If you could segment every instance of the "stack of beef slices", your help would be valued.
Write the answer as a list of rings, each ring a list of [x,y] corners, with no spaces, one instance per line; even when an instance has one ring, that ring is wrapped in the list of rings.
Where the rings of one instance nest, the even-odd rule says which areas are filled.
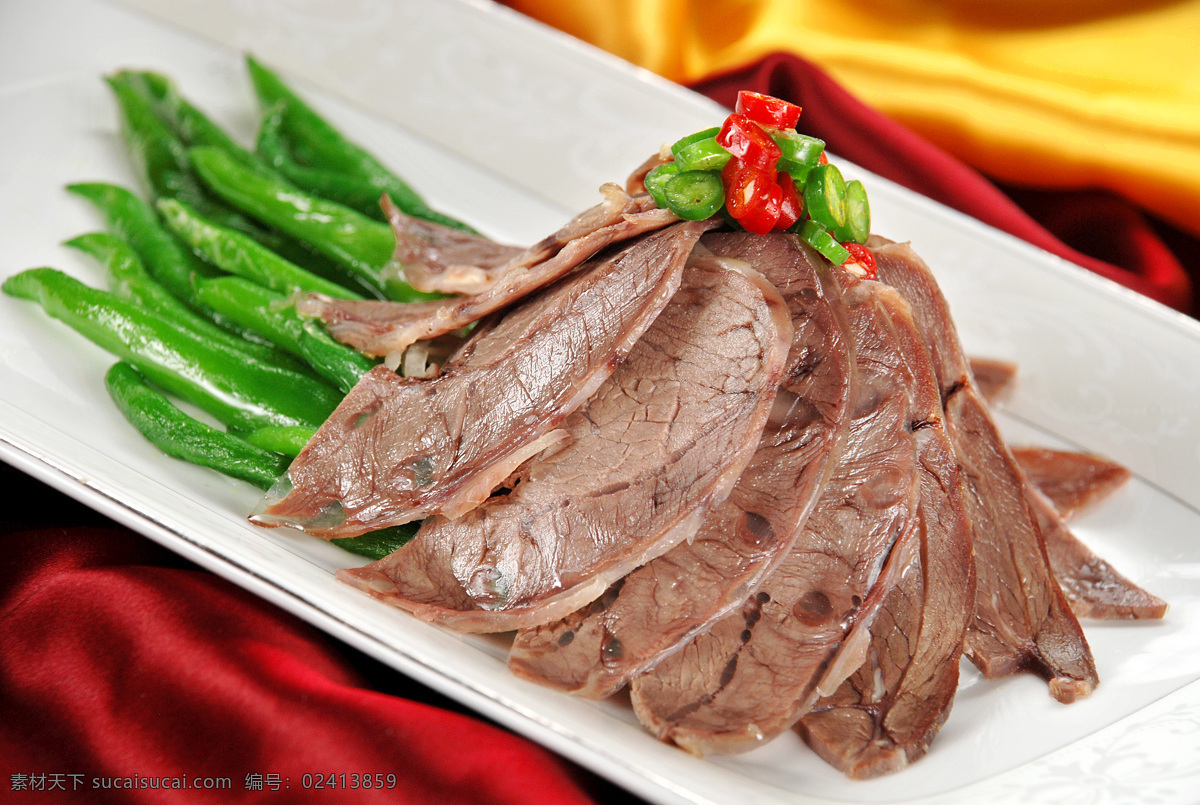
[[[965,358],[945,301],[928,267],[905,245],[872,239],[878,281],[833,265],[791,235],[730,232],[719,221],[685,222],[614,186],[605,186],[603,202],[531,248],[510,247],[389,212],[397,237],[397,271],[417,288],[459,294],[423,303],[348,302],[313,296],[301,305],[345,342],[389,360],[366,375],[316,435],[252,519],[334,539],[420,519],[416,537],[392,555],[338,576],[374,597],[459,632],[514,632],[509,665],[518,676],[594,699],[627,689],[637,718],[655,735],[697,754],[746,751],[792,728],[824,759],[854,778],[899,770],[923,754],[948,716],[964,655],[991,678],[1025,672],[1039,674],[1062,703],[1088,695],[1098,682],[1095,663],[1077,618],[1160,618],[1167,606],[1110,567],[1073,536],[1064,519],[1119,486],[1129,474],[1099,458],[1055,451],[1009,449],[988,410],[1011,382],[1012,366]]]

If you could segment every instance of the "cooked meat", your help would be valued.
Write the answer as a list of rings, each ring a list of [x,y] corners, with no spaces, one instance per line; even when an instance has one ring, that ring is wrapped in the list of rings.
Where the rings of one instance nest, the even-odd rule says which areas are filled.
[[[875,241],[874,246],[880,279],[897,288],[913,306],[914,317],[931,350],[945,408],[947,425],[968,487],[968,513],[973,526],[977,576],[975,620],[966,638],[966,655],[990,678],[1031,670],[1047,679],[1053,697],[1065,703],[1090,693],[1099,680],[1090,648],[1053,574],[1046,553],[1042,529],[1028,501],[1024,477],[994,423],[969,371],[947,305],[928,268],[908,245]]]
[[[969,357],[968,364],[977,386],[985,401],[994,406],[1002,402],[1011,391],[1017,370],[1016,363],[977,357]]]
[[[959,658],[975,600],[975,580],[970,531],[954,449],[945,431],[940,396],[929,353],[914,324],[908,304],[889,288],[880,291],[913,380],[910,428],[915,432],[920,473],[919,527],[907,530],[893,549],[884,576],[900,577],[894,585],[878,584],[870,595],[887,594],[871,624],[866,659],[834,692],[823,697],[797,725],[798,732],[819,755],[852,778],[862,779],[898,770],[922,756],[948,715],[958,684]],[[858,643],[852,631],[839,652],[848,652]]]
[[[471,294],[479,293],[491,286],[511,265],[526,257],[531,250],[496,242],[488,238],[404,214],[385,195],[382,206],[397,240],[392,263],[384,270],[388,276],[395,275],[420,291]]]
[[[368,354],[389,357],[391,362],[411,344],[457,330],[493,312],[509,306],[562,277],[607,247],[664,227],[678,221],[672,212],[654,207],[650,196],[628,197],[615,188],[620,197],[619,213],[613,215],[607,202],[582,215],[546,240],[528,250],[528,259],[516,259],[485,291],[469,296],[406,304],[374,300],[362,301],[338,300],[320,295],[310,295],[297,302],[297,310],[304,315],[321,317],[334,337]],[[603,221],[612,217],[614,221],[597,227],[591,226],[597,216]]]
[[[843,674],[831,677],[825,670],[854,623],[870,624],[884,596],[871,594],[899,537],[917,527],[916,508],[920,493],[909,397],[910,379],[885,311],[865,283],[854,281],[845,272],[832,268],[825,278],[827,293],[838,293],[834,275],[848,283],[842,291],[854,350],[848,428],[836,463],[816,505],[790,553],[741,606],[631,683],[631,699],[639,720],[656,735],[696,754],[742,751],[756,747],[792,726],[819,697],[818,682],[835,689],[862,662],[844,655]],[[885,581],[898,582],[900,573],[890,573]]]
[[[1048,556],[1056,578],[1076,616],[1095,619],[1158,619],[1166,615],[1168,604],[1134,583],[1093,552],[1069,530],[1050,500],[1033,487],[1029,489],[1030,502],[1044,533]]]
[[[1077,512],[1088,508],[1109,496],[1129,481],[1130,473],[1126,468],[1095,455],[1068,451],[1029,447],[1013,449],[1013,453],[1025,474],[1038,490],[1049,498],[1064,521],[1069,519]]]
[[[726,233],[705,235],[700,244],[724,259],[742,259],[761,272],[781,293],[790,311],[794,336],[781,389],[757,450],[727,500],[708,515],[693,541],[682,543],[612,585],[598,600],[558,621],[517,633],[508,663],[517,675],[588,697],[604,697],[746,599],[765,575],[790,550],[828,475],[835,447],[845,428],[850,366],[840,299],[825,296],[817,272],[829,270],[822,260],[792,237]]]
[[[644,181],[649,172],[659,165],[673,159],[669,149],[665,147],[653,154],[631,172],[626,181],[625,190],[632,195],[637,195],[647,193]]]
[[[678,289],[686,260],[707,223],[683,223],[650,235],[591,263],[566,281],[522,305],[476,338],[433,379],[401,378],[385,367],[376,367],[356,385],[289,468],[290,490],[252,518],[263,525],[290,525],[327,538],[349,536],[442,512],[452,518],[482,502],[519,464],[563,434],[553,434],[564,418],[584,402],[621,362]]]
[[[563,617],[600,596],[615,580],[694,535],[707,513],[727,496],[755,449],[771,409],[792,335],[790,320],[780,294],[758,274],[731,262],[701,259],[688,267],[681,290],[631,351],[628,359],[564,425],[568,438],[521,468],[514,489],[453,520],[438,516],[426,520],[412,541],[388,557],[358,570],[340,571],[338,577],[422,618],[463,631],[502,631],[535,626]]]

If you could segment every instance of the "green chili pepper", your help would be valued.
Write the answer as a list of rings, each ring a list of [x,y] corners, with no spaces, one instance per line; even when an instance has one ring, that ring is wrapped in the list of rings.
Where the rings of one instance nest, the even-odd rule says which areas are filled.
[[[794,131],[775,129],[769,134],[781,150],[781,155],[777,163],[777,170],[788,173],[798,187],[804,186],[810,174],[819,164],[820,155],[824,152],[825,144],[822,140],[798,133]]]
[[[181,327],[191,329],[206,339],[243,352],[257,359],[277,364],[303,372],[304,366],[276,347],[237,336],[198,315],[154,280],[148,273],[132,247],[124,239],[110,233],[97,232],[83,235],[68,241],[64,244],[94,257],[106,267],[112,282],[111,289],[117,296],[134,302]]]
[[[269,425],[306,425],[315,427],[325,420],[343,396],[331,387],[308,376],[226,349],[111,293],[89,287],[62,272],[47,268],[28,269],[7,279],[1,288],[11,295],[37,302],[53,317],[59,319],[112,354],[135,365],[155,385],[201,408],[232,429],[249,430]]]
[[[665,187],[668,181],[680,172],[678,164],[672,161],[663,163],[656,166],[648,172],[643,181],[644,185],[658,207],[666,210],[668,205],[665,193]]]
[[[285,106],[281,102],[265,112],[260,125],[255,152],[269,165],[299,187],[315,195],[345,205],[379,221],[386,221],[381,205],[382,190],[375,185],[358,177],[332,170],[302,165],[294,161],[282,132]]]
[[[153,207],[125,188],[105,183],[82,183],[69,185],[67,190],[86,199],[99,209],[105,218],[108,229],[130,244],[151,276],[173,295],[194,309],[201,307],[195,300],[192,284],[193,275],[213,275],[220,273],[204,264],[183,248],[170,232],[163,227]]]
[[[846,183],[845,198],[846,223],[843,227],[833,230],[833,234],[842,242],[854,242],[864,245],[870,234],[871,221],[868,197],[865,189],[860,180],[853,180]]]
[[[360,146],[352,142],[311,108],[275,74],[253,58],[247,56],[247,67],[263,110],[278,117],[271,124],[276,131],[269,133],[265,151],[269,164],[289,177],[292,181],[314,193],[321,194],[319,187],[305,184],[311,179],[322,180],[321,174],[292,171],[292,167],[317,169],[323,173],[326,182],[329,174],[339,174],[346,178],[341,184],[343,191],[352,181],[362,187],[343,199],[343,204],[355,200],[368,202],[358,211],[383,221],[379,205],[380,197],[386,193],[399,209],[410,215],[467,231],[475,231],[462,222],[433,210],[411,187]]]
[[[719,173],[707,171],[694,171],[681,170],[663,185],[663,192],[667,208],[684,220],[704,220],[714,215],[724,206],[725,196],[722,181]]]
[[[104,377],[109,394],[123,414],[137,430],[166,455],[215,470],[266,490],[286,471],[288,460],[282,456],[256,447],[233,435],[196,420],[173,404],[167,397],[150,387],[143,376],[130,364],[122,361],[113,365]]]
[[[257,332],[278,346],[305,360],[318,375],[345,391],[349,391],[377,362],[352,348],[338,342],[312,322],[307,322],[297,313],[285,295],[277,293],[243,278],[231,276],[198,281],[198,293],[205,302],[245,327]]]
[[[685,136],[676,141],[671,147],[672,155],[677,161],[680,153],[693,144],[711,138],[715,138],[720,131],[720,127],[712,127]]]
[[[269,225],[302,241],[334,260],[392,300],[405,302],[441,298],[441,295],[417,292],[401,280],[381,280],[380,270],[390,262],[396,239],[390,227],[345,206],[302,191],[283,181],[270,178],[246,169],[217,149],[201,147],[189,151],[194,166],[207,186],[229,203]]]
[[[195,145],[206,145],[220,148],[243,164],[253,167],[260,164],[259,158],[251,151],[238,144],[226,131],[216,124],[204,113],[187,100],[167,76],[149,71],[123,71],[113,75],[113,80],[120,81],[149,100],[150,107],[186,148]]]
[[[813,219],[809,219],[804,222],[800,229],[799,237],[818,252],[835,265],[841,265],[846,262],[850,255],[849,251],[832,235],[824,225]]]
[[[349,392],[369,370],[379,363],[333,338],[316,322],[309,320],[304,322],[304,334],[301,340],[301,357],[323,377],[335,385],[344,392]]]
[[[248,443],[262,449],[295,458],[300,453],[316,433],[316,429],[303,426],[268,426],[241,434],[242,438]]]
[[[205,218],[221,226],[243,233],[292,262],[340,284],[359,287],[360,283],[332,261],[289,238],[262,225],[208,192],[194,172],[186,149],[192,144],[218,148],[245,169],[283,181],[252,153],[238,144],[206,116],[182,97],[165,77],[156,74],[124,71],[106,79],[116,95],[122,114],[122,128],[131,153],[154,197],[178,199],[192,207]]]
[[[209,195],[193,170],[187,151],[188,144],[159,116],[147,85],[136,73],[122,72],[107,77],[106,81],[114,93],[121,111],[122,130],[132,158],[146,183],[153,198],[173,198],[181,200],[200,211],[208,218],[255,236],[271,240],[274,236],[225,203]],[[268,170],[262,165],[252,166],[242,163],[247,170]],[[241,154],[249,153],[241,149],[235,159],[242,159]]]
[[[729,151],[719,144],[715,136],[696,141],[681,149],[675,160],[681,172],[696,171],[720,171],[729,161],[732,157]]]
[[[212,264],[230,273],[244,277],[283,294],[302,293],[320,293],[343,299],[362,299],[359,295],[338,284],[322,278],[294,264],[241,233],[221,227],[206,220],[186,204],[174,199],[160,199],[157,206],[167,226],[196,252]]]
[[[128,421],[146,438],[166,455],[215,470],[231,477],[248,482],[264,490],[269,489],[286,470],[290,454],[295,456],[315,431],[309,428],[265,428],[251,432],[245,439],[212,427],[193,418],[177,407],[164,395],[152,388],[136,368],[126,362],[117,362],[104,376],[109,394]],[[373,559],[379,559],[399,549],[415,535],[420,523],[416,522],[368,533],[358,537],[334,539],[329,542],[347,551]],[[286,449],[254,444],[255,440]]]
[[[833,163],[819,165],[812,171],[804,189],[804,207],[810,217],[828,229],[835,232],[846,226],[847,219],[845,202],[846,184],[840,171]]]
[[[128,73],[119,73],[105,79],[115,96],[121,113],[122,133],[136,167],[153,195],[184,199],[195,206],[207,203],[204,190],[190,169],[185,146],[157,115],[148,98],[140,92]]]

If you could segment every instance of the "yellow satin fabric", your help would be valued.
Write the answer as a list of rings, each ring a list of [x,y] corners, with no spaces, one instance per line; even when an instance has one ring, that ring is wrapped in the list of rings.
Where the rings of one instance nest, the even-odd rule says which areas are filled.
[[[508,5],[673,80],[686,84],[716,71],[741,66],[774,51],[791,51],[820,65],[855,95],[995,178],[1034,187],[1103,187],[1114,191],[1195,234],[1200,234],[1200,0],[823,0],[514,0]]]

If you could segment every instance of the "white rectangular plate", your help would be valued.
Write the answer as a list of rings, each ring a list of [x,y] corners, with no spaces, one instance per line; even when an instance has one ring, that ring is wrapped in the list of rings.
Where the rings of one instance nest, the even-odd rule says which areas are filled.
[[[619,702],[588,703],[511,678],[498,642],[454,636],[416,621],[334,581],[332,571],[356,560],[328,544],[294,533],[256,530],[244,518],[258,500],[256,489],[162,456],[129,427],[105,396],[101,376],[113,360],[28,303],[0,296],[0,457],[399,669],[654,801],[772,803],[863,802],[1060,802],[1065,792],[1089,795],[1075,801],[1192,802],[1200,786],[1200,421],[1200,325],[863,171],[844,166],[869,185],[878,233],[912,243],[930,261],[951,301],[968,352],[1018,361],[1021,381],[1001,420],[1012,441],[1091,449],[1122,462],[1135,473],[1133,484],[1077,523],[1076,532],[1117,567],[1172,604],[1162,623],[1085,624],[1103,680],[1093,698],[1068,706],[1055,704],[1035,678],[987,682],[967,668],[952,716],[925,760],[879,782],[851,783],[819,761],[791,734],[747,755],[699,760],[650,739]],[[117,133],[116,111],[100,76],[123,66],[157,69],[172,75],[191,99],[249,144],[257,111],[239,56],[246,49],[281,69],[326,114],[409,179],[435,205],[510,243],[530,242],[595,200],[600,182],[618,180],[664,141],[719,121],[723,112],[709,102],[491,4],[429,0],[365,0],[330,5],[236,1],[145,3],[147,13],[97,1],[48,0],[0,6],[0,277],[37,265],[55,265],[94,285],[105,282],[99,268],[58,244],[102,225],[95,213],[62,190],[69,181],[106,180],[137,187]]]

